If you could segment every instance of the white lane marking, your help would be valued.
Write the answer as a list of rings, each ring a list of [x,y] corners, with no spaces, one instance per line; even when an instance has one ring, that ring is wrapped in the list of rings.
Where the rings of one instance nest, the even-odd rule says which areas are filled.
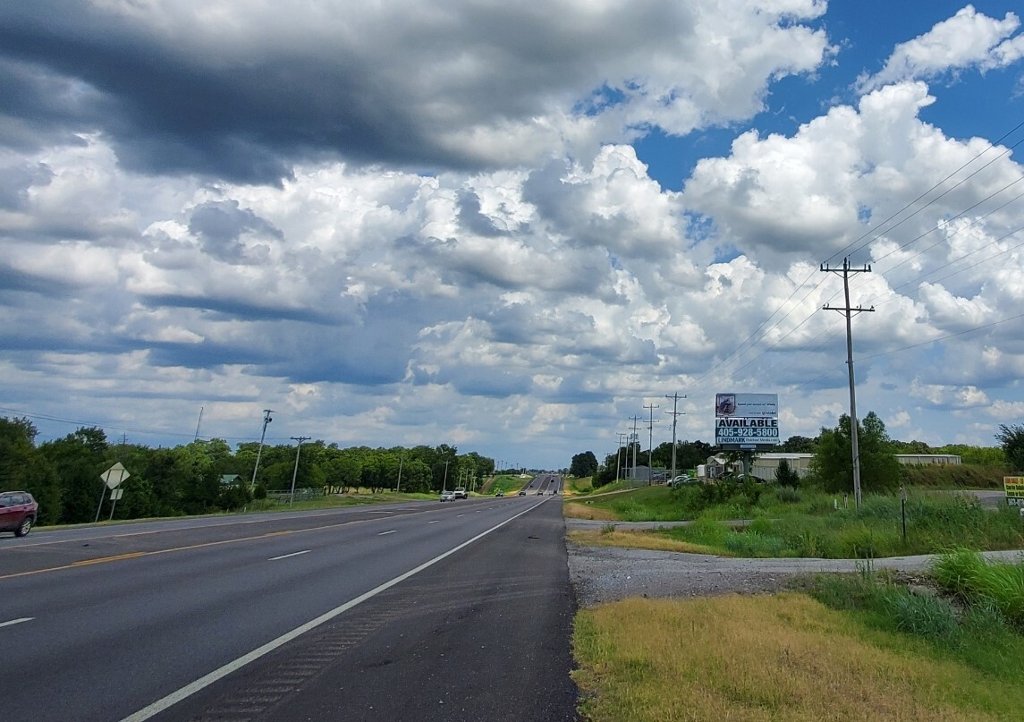
[[[374,511],[369,511],[366,513],[375,514],[393,514],[396,512],[386,510],[382,511],[372,510]]]
[[[458,514],[457,517],[461,517],[465,514]]]
[[[439,520],[431,520],[433,521],[429,521],[428,524],[432,524],[439,523]]]
[[[386,531],[378,533],[378,536],[386,535],[396,533],[397,530],[388,530],[390,531]]]
[[[234,672],[302,635],[430,567],[536,508],[539,503],[486,530],[449,550],[323,614],[215,670],[125,718],[120,722],[143,722]]]
[[[274,561],[288,558],[310,553],[311,550],[305,550],[287,554],[278,556],[267,559],[270,561]]]
[[[337,515],[335,511],[295,515],[270,515],[262,518],[210,523],[163,527],[163,528],[116,534],[102,534],[79,536],[69,536],[65,538],[54,540],[40,541],[38,535],[43,536],[63,530],[58,528],[34,527],[31,542],[0,547],[0,552],[27,547],[33,547],[95,541],[111,538],[123,538],[159,534],[176,531],[188,531],[198,529],[207,529],[239,525],[260,524],[282,520],[287,521],[304,518]],[[81,527],[86,531],[99,531],[104,528],[85,524]],[[399,508],[394,511],[419,511],[422,509],[410,508]],[[395,513],[393,512],[373,511],[369,513]],[[357,523],[364,520],[353,520],[345,523]]]
[[[29,618],[19,618],[4,622],[0,622],[0,627],[11,626],[31,621],[35,618],[27,617]]]

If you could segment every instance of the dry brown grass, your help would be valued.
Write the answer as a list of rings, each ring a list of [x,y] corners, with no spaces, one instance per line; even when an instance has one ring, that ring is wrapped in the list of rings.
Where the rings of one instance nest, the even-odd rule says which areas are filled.
[[[563,516],[574,518],[605,521],[615,521],[619,519],[614,512],[601,508],[577,502],[567,502],[563,504]]]
[[[577,618],[573,644],[580,668],[573,673],[584,699],[582,710],[592,722],[695,720],[808,720],[926,720],[973,721],[1013,719],[1016,690],[955,663],[914,654],[912,650],[879,644],[870,633],[804,595],[789,593],[773,596],[732,596],[687,601],[632,599],[581,611]]]
[[[723,555],[723,551],[704,546],[675,540],[669,538],[640,531],[627,531],[617,530],[613,531],[595,530],[573,530],[568,532],[567,537],[571,542],[582,545],[597,546],[610,546],[665,551],[705,554]]]

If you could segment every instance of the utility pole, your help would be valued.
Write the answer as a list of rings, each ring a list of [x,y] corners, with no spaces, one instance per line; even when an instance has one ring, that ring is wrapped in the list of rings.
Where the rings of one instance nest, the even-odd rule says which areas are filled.
[[[859,268],[851,268],[848,258],[844,258],[842,268],[832,268],[823,263],[819,269],[823,272],[841,273],[843,278],[845,299],[845,306],[840,308],[832,307],[828,305],[823,306],[823,310],[833,310],[838,311],[846,317],[847,347],[847,358],[849,377],[851,439],[855,506],[859,510],[862,501],[858,435],[858,421],[856,408],[855,382],[853,356],[852,327],[851,322],[852,317],[862,312],[873,312],[875,308],[851,307],[850,302],[849,277],[851,273],[867,273],[872,271],[870,265]]]
[[[676,411],[679,398],[686,398],[686,394],[681,397],[677,392],[670,396],[666,394],[666,398],[672,398],[674,403],[672,412],[665,411],[673,416],[672,426],[672,443],[671,464],[672,468],[671,472],[670,483],[676,478],[676,453],[677,439],[676,435],[677,425],[677,417],[685,413]]]
[[[447,469],[448,471],[449,460],[445,460],[445,467],[443,479],[443,484],[442,491],[443,493],[446,489]]]
[[[293,440],[298,441],[295,465],[293,473],[289,503],[291,505],[294,499],[294,493],[295,489],[301,444],[306,440],[312,438],[310,437],[299,436],[301,437],[289,437]]]
[[[402,472],[402,468],[404,460],[404,453],[400,457],[400,464],[398,472],[398,477],[396,485],[395,493],[399,493]]]
[[[650,419],[648,424],[649,432],[649,445],[648,468],[648,486],[652,485],[653,475],[653,426],[655,422],[653,416],[653,410],[660,407],[657,405],[652,404],[649,406],[644,404],[643,408],[650,410]]]
[[[620,460],[624,443],[624,437],[628,435],[626,432],[617,432],[618,442],[616,460],[616,476],[615,481],[619,481],[620,477],[620,472],[623,467]]]
[[[631,418],[633,422],[633,430],[631,438],[631,442],[633,454],[632,469],[631,479],[635,480],[636,476],[636,455],[638,443],[637,426],[637,422],[640,417],[638,416],[634,416],[629,418]],[[628,462],[628,451],[627,453],[627,464]]]
[[[272,420],[271,416],[272,410],[266,408],[264,411],[263,425],[259,447],[256,462],[254,468],[251,484],[251,488],[254,489],[255,487],[258,469],[262,450],[264,443],[265,435],[267,426]]]

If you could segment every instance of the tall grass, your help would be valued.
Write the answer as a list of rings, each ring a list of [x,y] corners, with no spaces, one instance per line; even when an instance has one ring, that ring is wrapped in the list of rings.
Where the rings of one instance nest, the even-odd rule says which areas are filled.
[[[709,507],[701,506],[699,492],[685,488],[681,494],[663,489],[651,489],[646,498],[627,494],[604,506],[624,520],[691,518],[717,520],[752,519],[745,528],[724,528],[718,544],[720,549],[739,555],[757,557],[772,556],[870,559],[890,556],[937,553],[962,545],[984,550],[1024,548],[1024,526],[1011,508],[985,509],[974,498],[943,493],[913,493],[906,505],[906,538],[903,534],[903,510],[900,498],[894,495],[867,495],[859,510],[843,508],[833,496],[802,489],[797,502],[788,490],[762,494],[758,505],[750,508],[735,498]],[[706,544],[707,530],[690,527],[658,532],[680,541]]]
[[[799,593],[769,597],[725,597],[682,601],[631,599],[579,612],[573,636],[574,652],[579,668],[572,673],[582,693],[581,711],[590,722],[621,722],[657,720],[864,720],[887,719],[922,720],[1010,720],[1020,713],[1019,680],[1024,668],[1024,655],[1004,672],[977,671],[949,650],[934,651],[926,642],[913,640],[895,630],[883,631],[832,610]]]
[[[1024,564],[987,564],[977,555],[970,552],[957,552],[942,557],[932,570],[932,577],[950,596],[942,596],[929,587],[915,588],[894,582],[889,576],[869,572],[858,575],[820,575],[810,586],[810,594],[830,608],[856,613],[857,617],[874,628],[890,632],[899,632],[925,641],[938,653],[950,655],[972,668],[1010,681],[1024,676],[1024,632],[1015,617],[1022,598],[1019,588],[989,579],[990,569],[1005,568],[1004,572],[1019,579],[1024,575]]]
[[[976,606],[988,606],[998,611],[1012,625],[1024,633],[1024,560],[1016,564],[993,562],[987,562],[978,554],[970,550],[960,549],[953,553],[945,555],[934,564],[933,573],[937,581],[946,589],[968,604]]]

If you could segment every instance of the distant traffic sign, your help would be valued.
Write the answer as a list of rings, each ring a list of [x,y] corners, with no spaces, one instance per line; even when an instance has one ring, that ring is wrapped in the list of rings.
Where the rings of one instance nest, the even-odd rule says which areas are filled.
[[[120,462],[117,462],[100,476],[109,489],[114,489],[128,478],[130,477],[130,474]]]

